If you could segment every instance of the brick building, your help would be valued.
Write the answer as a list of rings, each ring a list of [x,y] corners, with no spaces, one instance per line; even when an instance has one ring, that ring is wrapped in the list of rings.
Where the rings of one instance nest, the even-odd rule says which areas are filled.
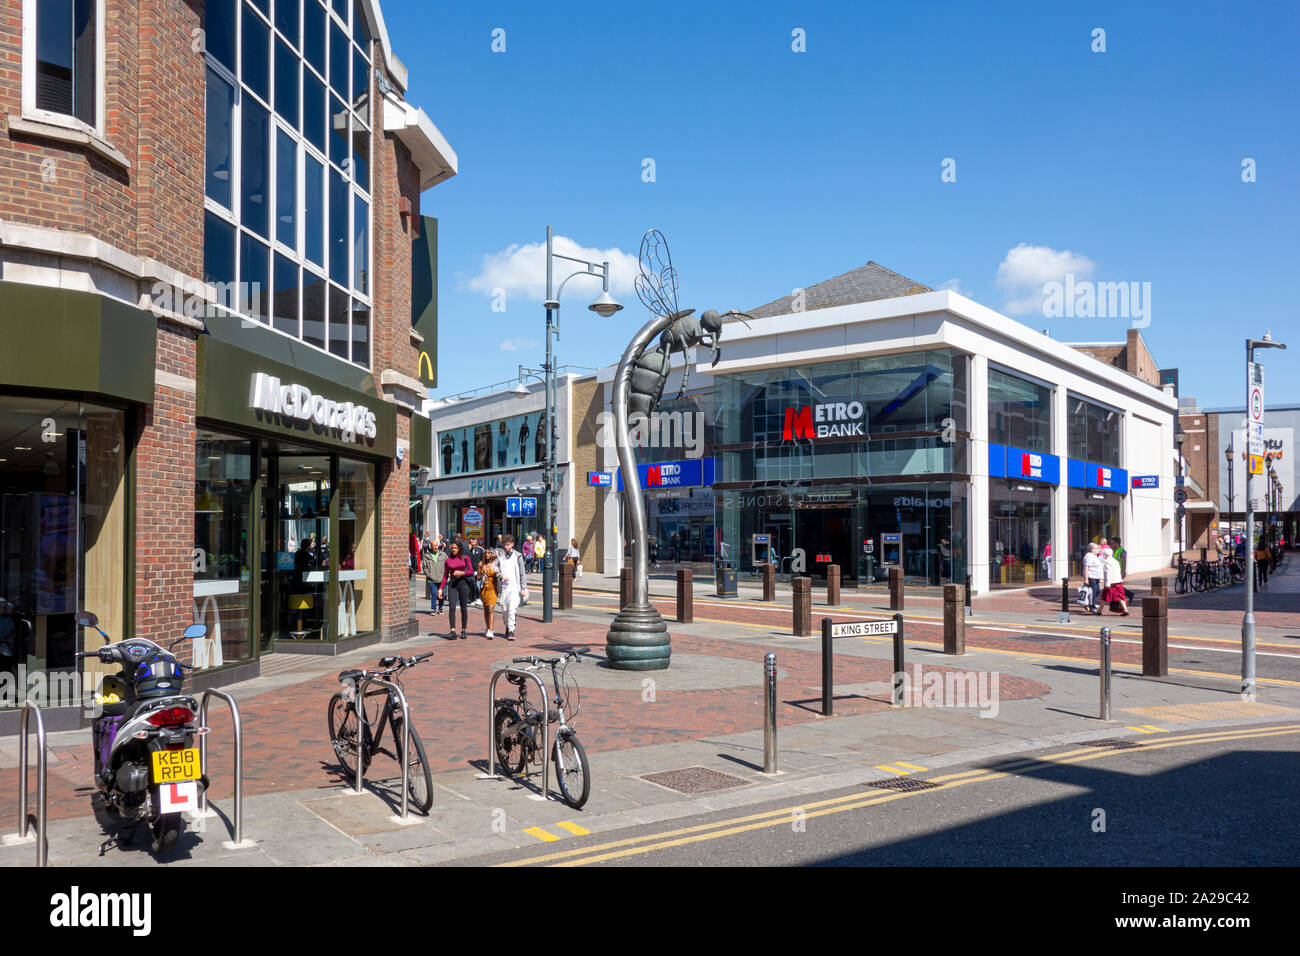
[[[93,610],[110,636],[171,640],[192,620],[209,625],[209,637],[175,649],[198,667],[196,687],[255,675],[263,654],[287,651],[333,652],[343,645],[405,638],[412,630],[407,575],[411,467],[431,463],[428,422],[417,414],[433,369],[420,381],[421,353],[436,355],[427,294],[413,306],[413,289],[435,289],[432,220],[420,217],[421,193],[457,172],[457,156],[423,110],[405,100],[408,71],[393,51],[379,4],[368,0],[0,0],[0,428],[0,670],[67,674],[76,670],[73,652],[98,645],[73,622],[77,609]],[[77,720],[78,708],[53,713],[53,726]],[[0,730],[14,723],[9,701],[0,701]]]

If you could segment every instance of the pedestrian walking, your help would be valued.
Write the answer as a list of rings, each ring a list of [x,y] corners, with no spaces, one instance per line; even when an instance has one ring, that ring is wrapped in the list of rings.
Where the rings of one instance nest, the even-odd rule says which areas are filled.
[[[1046,580],[1051,582],[1053,573],[1053,563],[1052,546],[1049,538],[1044,546],[1043,557],[1043,563]]]
[[[461,625],[459,637],[463,640],[466,636],[468,613],[471,596],[471,582],[474,576],[474,567],[470,558],[463,553],[460,542],[452,542],[445,564],[440,589],[446,596],[449,622],[449,639],[456,639],[458,635],[455,622],[457,608],[459,604]]]
[[[472,538],[466,553],[476,569],[482,562],[485,552],[480,539]],[[477,578],[472,578],[471,583],[471,607],[482,607],[482,602],[479,593]]]
[[[1114,556],[1119,563],[1122,575],[1126,576],[1127,572],[1127,552],[1122,546],[1120,537],[1113,537],[1110,543]]]
[[[499,591],[498,600],[505,618],[506,632],[505,636],[507,641],[515,641],[515,637],[518,606],[528,598],[527,580],[522,554],[514,549],[514,537],[508,534],[503,537],[502,550],[496,554],[499,573]]]
[[[430,604],[430,609],[435,610],[437,603],[437,582],[441,579],[440,575],[435,577],[432,566],[434,556],[437,552],[430,533],[426,532],[421,545],[421,569],[426,581],[426,588]]]
[[[681,557],[681,540],[678,533],[674,532],[671,537],[670,544],[671,557],[674,564],[680,563]]]
[[[521,545],[521,552],[524,558],[525,568],[528,573],[533,571],[534,549],[533,536],[530,532],[524,539]]]
[[[659,569],[658,548],[657,537],[651,536],[648,543],[649,557],[651,563],[655,569]]]
[[[431,611],[435,614],[440,613],[446,605],[446,593],[439,585],[444,576],[445,568],[448,557],[448,551],[435,548],[431,554],[424,558],[424,571],[430,587]]]
[[[1119,562],[1114,556],[1113,550],[1109,547],[1101,549],[1100,554],[1104,565],[1103,588],[1102,600],[1110,604],[1118,603],[1121,609],[1118,613],[1128,617],[1127,596],[1124,586],[1122,573]]]
[[[546,540],[543,535],[538,535],[534,545],[534,554],[537,570],[544,570],[545,564],[545,558],[547,547]]]
[[[498,602],[498,593],[500,578],[496,551],[487,551],[475,574],[479,584],[479,591],[485,622],[485,638],[490,640],[494,638],[493,628],[495,609]]]
[[[1102,583],[1104,576],[1104,566],[1100,553],[1100,546],[1095,543],[1090,543],[1083,559],[1085,580],[1090,592],[1090,609],[1093,614],[1100,615],[1102,610],[1100,604]]]
[[[573,564],[574,572],[574,581],[578,580],[582,574],[581,557],[576,538],[572,538],[570,547],[566,552],[565,559]]]

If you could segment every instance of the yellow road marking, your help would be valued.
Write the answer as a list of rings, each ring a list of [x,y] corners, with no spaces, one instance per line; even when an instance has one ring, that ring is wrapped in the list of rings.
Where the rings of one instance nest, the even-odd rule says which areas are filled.
[[[556,824],[556,826],[565,830],[574,835],[588,835],[590,831],[579,825],[571,822],[561,821]]]
[[[1147,725],[1140,725],[1141,728],[1149,732],[1162,733],[1166,733],[1170,732],[1168,729],[1149,724]]]
[[[923,772],[929,769],[921,766],[901,761],[895,761],[895,766],[905,767],[916,772]]]
[[[672,847],[787,823],[795,811],[801,811],[805,819],[883,803],[921,793],[929,794],[969,783],[991,781],[1012,776],[1016,766],[1052,763],[1077,763],[1131,752],[1131,748],[1084,748],[1055,755],[1025,758],[998,769],[980,768],[932,779],[941,786],[930,790],[892,793],[883,795],[861,792],[792,807],[759,813],[709,824],[702,824],[661,833],[622,839],[599,845],[498,864],[509,867],[563,861],[554,865],[583,865]],[[1286,735],[1300,732],[1300,723],[1270,729],[1248,728],[1185,735],[1143,745],[1136,749],[1151,750],[1205,743]],[[656,840],[668,841],[647,846],[633,846]],[[592,852],[600,855],[583,858]]]
[[[523,830],[523,832],[540,840],[548,842],[559,841],[559,837],[540,827],[532,827]]]
[[[1126,725],[1126,729],[1135,731],[1142,734],[1148,734],[1152,732],[1139,726]]]
[[[909,775],[912,771],[899,769],[898,767],[890,765],[877,765],[872,769],[887,771],[895,774],[899,776]]]

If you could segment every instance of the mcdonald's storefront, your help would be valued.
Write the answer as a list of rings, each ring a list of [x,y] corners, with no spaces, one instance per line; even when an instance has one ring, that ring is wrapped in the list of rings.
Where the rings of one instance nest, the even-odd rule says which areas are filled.
[[[50,729],[69,729],[84,722],[82,697],[97,681],[94,660],[80,664],[74,655],[103,643],[74,622],[78,610],[93,611],[113,641],[137,635],[168,644],[190,619],[208,625],[208,637],[172,649],[195,666],[195,689],[256,677],[261,656],[272,651],[337,654],[341,649],[410,637],[415,623],[391,596],[398,578],[405,594],[409,468],[432,465],[430,422],[385,397],[370,372],[265,330],[212,319],[188,335],[193,378],[163,373],[164,354],[186,339],[150,313],[102,295],[0,281],[0,635],[0,735],[16,732],[17,709],[28,696],[40,697]],[[183,394],[177,408],[165,403],[164,384]]]

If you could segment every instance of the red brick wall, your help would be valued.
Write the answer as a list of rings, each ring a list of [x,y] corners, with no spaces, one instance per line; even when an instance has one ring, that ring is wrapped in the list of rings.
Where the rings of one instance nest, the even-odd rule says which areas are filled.
[[[163,385],[156,385],[154,405],[143,410],[136,448],[135,521],[136,543],[135,634],[155,641],[176,638],[193,619],[193,577],[191,559],[194,537],[195,468],[194,463],[196,394]],[[196,377],[196,335],[159,324],[156,369],[192,380]],[[182,642],[175,650],[182,659],[189,660],[189,642]]]

